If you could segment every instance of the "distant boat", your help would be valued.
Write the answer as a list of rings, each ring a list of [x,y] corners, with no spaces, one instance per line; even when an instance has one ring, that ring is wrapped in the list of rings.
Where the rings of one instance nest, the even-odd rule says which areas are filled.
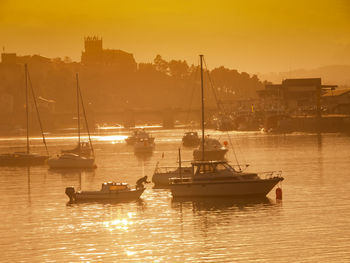
[[[182,177],[184,176],[170,178],[170,182],[169,186],[173,197],[216,197],[218,196],[223,197],[227,196],[234,197],[265,197],[273,188],[273,187],[283,180],[281,176],[281,172],[273,172],[265,173],[265,178],[261,178],[257,173],[245,173],[240,170],[236,170],[225,160],[218,160],[212,161],[206,159],[205,143],[204,116],[204,100],[203,77],[203,55],[200,55],[201,73],[201,93],[202,115],[202,121],[201,125],[202,129],[202,138],[201,143],[202,149],[201,160],[195,160],[191,163],[192,167],[192,173],[190,177]],[[181,170],[181,161],[180,150],[179,153],[179,167]]]
[[[99,201],[112,201],[116,202],[132,200],[137,200],[141,196],[145,189],[144,187],[139,187],[131,188],[127,183],[113,182],[106,182],[102,184],[101,190],[97,191],[75,191],[74,187],[67,187],[65,191],[66,195],[70,198],[70,202],[78,202]]]
[[[37,105],[33,87],[32,87],[28,71],[27,65],[25,63],[25,96],[26,104],[25,102],[26,116],[26,136],[27,140],[26,147],[26,152],[19,152],[0,154],[0,166],[26,166],[39,165],[43,165],[49,157],[48,149],[46,143],[41,121]],[[46,151],[47,155],[42,155],[35,153],[31,153],[30,148],[29,124],[29,99],[28,82],[29,80],[32,95],[40,127],[43,141]]]
[[[202,143],[202,139],[201,139],[199,148],[194,150],[193,153],[194,160],[225,160],[225,155],[228,151],[228,149],[220,143],[217,139],[207,137],[204,140],[204,144]]]
[[[136,141],[134,145],[134,152],[135,154],[152,153],[154,149],[155,146],[154,139],[145,138],[141,138]]]
[[[127,138],[125,140],[128,145],[133,145],[141,140],[146,140],[150,143],[154,143],[154,137],[153,137],[147,132],[143,129],[137,129],[132,132],[132,135],[131,135]]]
[[[185,131],[184,137],[183,135],[182,142],[183,146],[188,147],[198,146],[200,142],[200,140],[198,136],[198,132],[190,131],[186,132]]]
[[[47,162],[51,169],[71,169],[78,168],[76,169],[92,168],[96,168],[94,152],[90,135],[85,109],[81,92],[79,84],[78,74],[76,74],[76,78],[77,102],[78,126],[78,142],[77,146],[73,149],[69,150],[63,150],[61,155],[56,156],[58,157],[50,158]],[[89,143],[81,142],[80,133],[81,135],[80,126],[80,104],[81,102],[86,127],[88,133]]]

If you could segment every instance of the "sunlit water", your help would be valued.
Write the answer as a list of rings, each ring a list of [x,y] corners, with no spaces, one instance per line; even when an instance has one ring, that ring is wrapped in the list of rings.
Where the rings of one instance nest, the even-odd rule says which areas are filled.
[[[233,262],[350,262],[350,136],[335,134],[312,135],[308,134],[275,135],[248,132],[237,133],[231,132],[231,142],[225,133],[211,132],[211,136],[229,141],[235,146],[237,157],[241,163],[250,163],[249,171],[283,170],[283,200],[276,202],[274,190],[266,199],[252,200],[215,199],[173,200],[169,189],[154,189],[149,185],[139,201],[123,203],[90,203],[67,205],[68,198],[64,193],[65,187],[72,186],[88,190],[99,189],[102,182],[113,180],[126,182],[133,184],[143,175],[151,176],[157,162],[166,166],[175,166],[183,130],[157,130],[152,131],[157,147],[152,155],[144,157],[134,156],[133,147],[125,144],[124,140],[128,134],[124,131],[105,132],[93,136],[98,168],[93,172],[50,172],[47,166],[24,168],[12,168],[0,167],[0,240],[1,262]],[[72,134],[64,137],[49,136],[47,140],[51,155],[74,146],[77,140]],[[0,152],[18,151],[25,142],[24,138],[4,138],[0,138]],[[182,159],[190,161],[192,149],[186,148],[182,150]],[[32,141],[34,150],[43,152],[40,138]],[[233,161],[235,157],[231,148],[229,158]]]

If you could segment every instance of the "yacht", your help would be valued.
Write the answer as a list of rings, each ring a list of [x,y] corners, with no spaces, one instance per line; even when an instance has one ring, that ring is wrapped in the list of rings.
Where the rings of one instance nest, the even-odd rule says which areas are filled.
[[[155,187],[158,187],[169,186],[169,179],[174,177],[178,177],[179,179],[182,175],[182,177],[187,178],[191,176],[192,174],[192,168],[191,166],[185,167],[159,167],[158,164],[157,164],[152,177],[152,182],[154,183]]]
[[[202,115],[201,125],[202,129],[202,149],[201,160],[195,160],[191,163],[192,169],[192,173],[190,177],[183,178],[183,176],[170,178],[170,182],[169,186],[173,197],[222,197],[226,196],[235,197],[265,197],[279,182],[283,181],[283,177],[281,176],[281,172],[272,172],[261,174],[244,172],[240,169],[236,170],[225,160],[207,160],[205,156],[206,153],[205,148],[204,111],[204,99],[203,76],[203,55],[200,55],[201,75],[201,93]],[[179,166],[181,169],[181,158],[179,155]]]
[[[79,84],[78,75],[76,73],[76,83],[77,99],[78,133],[78,145],[74,148],[70,150],[61,150],[62,153],[56,157],[50,158],[47,162],[51,169],[87,169],[96,168],[95,160],[94,151],[91,139],[84,105],[82,96]],[[89,143],[85,142],[81,142],[80,119],[80,102],[82,107],[84,118],[89,140]]]
[[[29,75],[28,70],[27,64],[25,64],[25,106],[26,112],[25,110],[26,116],[26,151],[22,152],[6,153],[0,154],[0,166],[25,166],[40,165],[44,165],[49,156],[48,150],[43,130],[39,112],[37,105],[33,87],[32,87]],[[30,148],[29,121],[29,95],[28,82],[29,80],[30,91],[31,91],[38,119],[43,141],[45,146],[46,151],[46,155],[41,155],[36,153],[32,153]]]
[[[223,197],[227,196],[240,197],[246,196],[253,197],[265,197],[279,182],[283,181],[283,177],[281,177],[281,171],[277,171],[260,174],[237,171],[225,161],[194,161],[192,164],[192,168],[193,172],[190,177],[176,178],[171,178],[169,186],[174,197]]]
[[[51,169],[93,169],[97,167],[95,163],[95,159],[93,158],[84,157],[73,153],[64,153],[59,155],[55,158],[51,158],[47,160],[47,163]]]

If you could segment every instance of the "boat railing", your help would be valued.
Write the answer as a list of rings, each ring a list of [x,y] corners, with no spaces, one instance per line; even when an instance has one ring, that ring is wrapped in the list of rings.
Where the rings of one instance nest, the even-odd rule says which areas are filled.
[[[264,179],[269,179],[277,177],[282,177],[282,171],[280,170],[278,171],[271,171],[263,172],[259,173],[260,176],[266,178]]]

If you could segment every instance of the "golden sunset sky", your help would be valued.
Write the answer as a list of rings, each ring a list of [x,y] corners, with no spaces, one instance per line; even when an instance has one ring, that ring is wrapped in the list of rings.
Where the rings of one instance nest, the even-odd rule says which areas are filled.
[[[350,64],[350,1],[346,0],[302,0],[285,1],[277,0],[247,0],[243,1],[229,0],[123,0],[76,1],[70,0],[0,0],[0,45],[5,48],[5,52],[15,52],[19,55],[39,54],[50,58],[69,56],[75,61],[80,61],[84,36],[98,36],[103,37],[104,48],[119,49],[133,53],[137,62],[151,62],[158,53],[167,60],[180,59],[196,65],[199,53],[205,54],[209,68],[224,66],[251,73],[289,70],[339,64]]]

